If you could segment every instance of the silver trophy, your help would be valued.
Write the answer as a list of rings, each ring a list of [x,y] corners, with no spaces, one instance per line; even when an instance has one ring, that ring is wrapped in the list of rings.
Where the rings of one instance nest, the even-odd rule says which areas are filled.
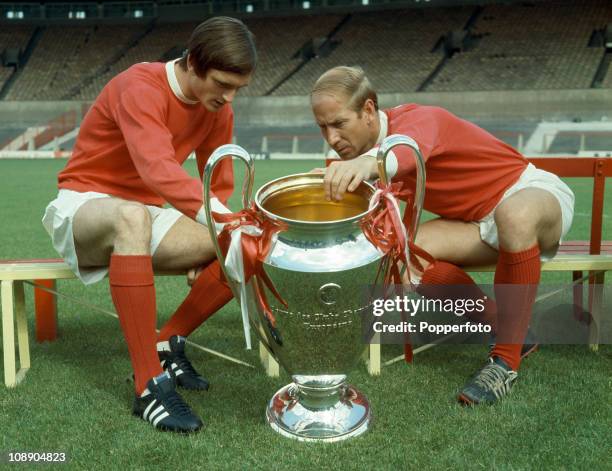
[[[293,383],[281,388],[271,399],[266,410],[267,419],[273,429],[284,436],[304,441],[339,441],[365,433],[371,422],[371,409],[366,397],[346,381],[346,374],[356,364],[366,348],[361,320],[372,305],[365,294],[365,288],[374,285],[388,258],[365,237],[361,223],[377,209],[368,207],[375,190],[371,184],[364,182],[354,192],[346,194],[341,202],[325,201],[322,174],[307,173],[283,177],[263,185],[255,195],[255,206],[262,218],[283,227],[275,236],[263,265],[265,272],[287,305],[268,293],[270,313],[265,312],[258,297],[262,282],[254,277],[242,287],[225,272],[237,300],[244,295],[242,306],[247,310],[250,324],[268,350],[292,377]],[[204,200],[207,216],[211,221],[210,187],[214,167],[225,157],[238,157],[248,166],[242,192],[243,207],[248,208],[251,204],[254,170],[253,160],[245,150],[236,145],[223,145],[213,153],[204,169]],[[381,146],[377,158],[382,182],[387,183],[385,164],[387,153],[398,144],[411,147],[416,160],[417,180],[414,202],[412,226],[408,231],[410,238],[414,237],[423,201],[425,168],[421,154],[415,142],[406,136],[395,135],[387,137]],[[225,268],[225,258],[219,246],[213,224],[208,225],[221,266]]]

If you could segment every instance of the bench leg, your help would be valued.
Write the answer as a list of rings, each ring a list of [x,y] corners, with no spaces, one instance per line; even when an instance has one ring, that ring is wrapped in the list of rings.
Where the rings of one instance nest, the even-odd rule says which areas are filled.
[[[377,376],[381,374],[381,353],[380,334],[376,333],[371,340],[371,342],[368,347],[366,357],[366,365],[368,373],[372,376]]]
[[[381,348],[380,344],[371,344],[369,347],[369,357],[367,366],[368,368],[368,373],[372,376],[379,376],[381,373]]]
[[[15,355],[14,332],[13,292],[13,281],[4,279],[1,283],[2,322],[4,369],[5,386],[12,387],[16,385],[16,372]]]
[[[22,281],[15,281],[14,286],[15,314],[16,318],[18,345],[20,370],[17,374],[16,380],[18,384],[22,380],[30,366],[30,355],[28,329],[27,322],[25,301],[24,282]]]
[[[601,314],[602,308],[604,283],[605,272],[601,272],[594,275],[591,280],[590,289],[590,310],[592,317],[589,329],[589,346],[592,351],[598,351],[599,345],[599,329],[602,318]]]
[[[574,285],[573,290],[573,300],[574,318],[579,321],[583,321],[583,287],[584,283],[581,282]],[[573,281],[575,282],[583,277],[583,271],[573,271]]]
[[[1,296],[2,328],[5,384],[8,387],[14,387],[23,380],[30,366],[30,360],[25,303],[24,287],[22,281],[2,280],[0,290]],[[15,313],[17,318],[17,327],[20,365],[20,369],[17,372],[15,353]]]
[[[275,359],[268,351],[262,342],[259,342],[259,349],[260,359],[263,365],[267,375],[270,377],[278,377],[280,374],[280,370],[278,362]]]
[[[38,342],[53,341],[57,339],[57,297],[53,294],[40,289],[34,288],[35,308],[36,330],[36,338]],[[35,283],[46,287],[53,290],[56,289],[56,280],[35,280]]]

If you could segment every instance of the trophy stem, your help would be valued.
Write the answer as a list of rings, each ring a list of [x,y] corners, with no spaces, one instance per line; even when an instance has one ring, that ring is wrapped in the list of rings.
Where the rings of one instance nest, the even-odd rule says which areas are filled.
[[[360,435],[367,430],[371,421],[371,415],[369,403],[363,394],[345,382],[345,376],[335,376],[341,381],[329,382],[330,376],[310,376],[307,383],[292,383],[284,387],[274,395],[267,408],[267,418],[272,428],[281,435],[302,441],[315,441],[332,442],[342,440]],[[322,380],[316,382],[317,377]]]
[[[306,408],[313,411],[321,410],[325,410],[336,405],[343,398],[347,386],[345,382],[337,386],[326,388],[315,388],[297,384],[294,383],[296,388],[296,397],[298,397],[301,404]]]

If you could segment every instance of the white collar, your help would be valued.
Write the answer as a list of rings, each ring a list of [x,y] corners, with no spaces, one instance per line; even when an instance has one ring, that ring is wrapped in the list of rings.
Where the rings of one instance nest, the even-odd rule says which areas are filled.
[[[387,137],[388,129],[388,117],[383,111],[379,110],[378,111],[380,128],[378,137],[376,143],[376,145],[380,146],[381,145],[384,138]]]
[[[186,97],[180,87],[176,74],[174,66],[176,62],[181,59],[176,59],[166,63],[165,68],[166,68],[167,78],[171,89],[177,98],[181,101],[187,104],[193,105],[199,103],[197,100],[192,100]]]

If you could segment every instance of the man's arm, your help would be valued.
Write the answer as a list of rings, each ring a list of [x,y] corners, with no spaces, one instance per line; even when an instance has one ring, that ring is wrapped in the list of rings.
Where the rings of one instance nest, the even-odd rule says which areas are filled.
[[[176,160],[171,134],[165,124],[166,98],[162,91],[145,84],[139,87],[133,87],[123,92],[113,112],[114,117],[123,134],[133,163],[139,175],[147,186],[188,217],[195,219],[202,205],[202,183],[189,175]]]
[[[422,106],[394,117],[392,129],[393,134],[405,135],[416,142],[425,162],[433,155],[442,152],[444,130],[452,119],[458,119],[442,108],[430,106]],[[396,146],[393,150],[397,163],[397,171],[393,179],[397,181],[401,181],[415,171],[416,163],[412,150],[406,146]]]
[[[219,146],[231,143],[233,131],[233,109],[227,104],[223,109],[218,112],[212,129],[201,145],[196,150],[196,155],[198,170],[202,179],[205,166],[210,156]],[[216,212],[231,212],[227,207],[227,202],[233,191],[234,187],[234,180],[232,158],[225,158],[216,166],[212,180],[211,189],[212,196],[211,201],[212,210]],[[203,224],[207,224],[203,205],[198,211],[196,218],[197,221]]]

